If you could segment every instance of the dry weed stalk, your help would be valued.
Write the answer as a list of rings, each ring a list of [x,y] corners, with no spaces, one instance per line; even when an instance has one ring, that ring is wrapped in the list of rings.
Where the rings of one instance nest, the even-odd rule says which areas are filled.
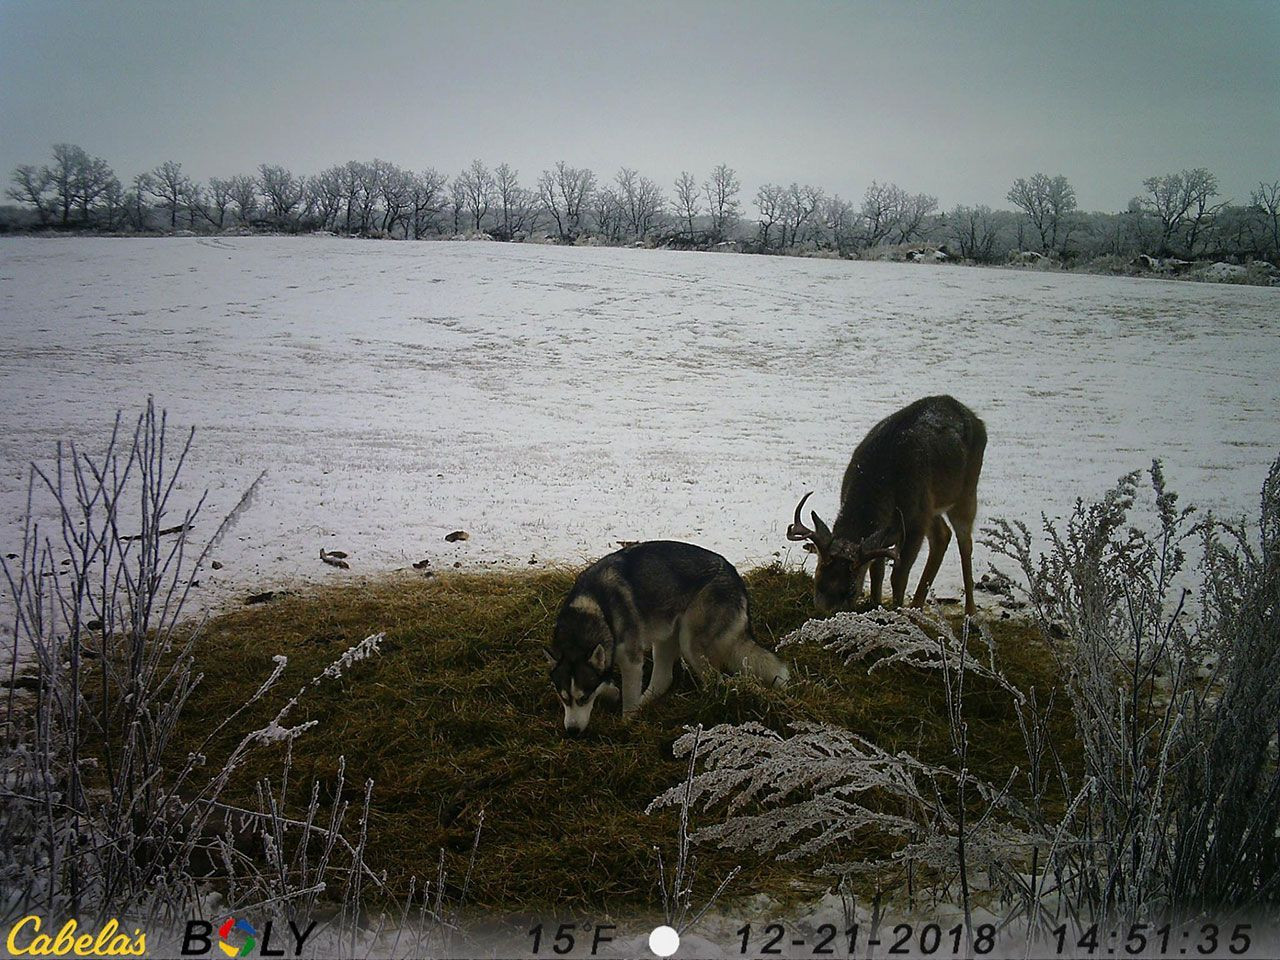
[[[191,448],[193,432],[174,451],[165,418],[149,400],[129,437],[118,415],[106,449],[97,458],[60,443],[52,469],[32,464],[21,554],[2,565],[9,591],[13,659],[0,743],[0,920],[34,913],[96,921],[112,916],[159,926],[205,915],[216,905],[227,911],[321,922],[323,938],[348,955],[374,950],[378,937],[366,928],[365,894],[385,880],[364,862],[373,783],[366,782],[353,842],[347,838],[350,803],[342,798],[346,770],[340,761],[335,795],[326,814],[315,782],[301,816],[289,812],[292,745],[315,721],[290,726],[290,715],[306,692],[378,652],[379,634],[353,645],[289,699],[266,724],[245,734],[218,760],[209,755],[219,736],[278,685],[288,662],[283,655],[231,713],[211,722],[200,746],[180,757],[173,748],[180,722],[204,676],[195,672],[193,655],[203,624],[182,616],[205,558],[253,498],[260,475],[200,550],[190,540],[205,504],[202,496],[183,509],[179,475]],[[281,741],[286,745],[277,791],[269,778],[258,784],[253,808],[224,798],[231,778],[252,750]],[[438,878],[436,912],[428,910],[425,890],[409,954],[420,952],[442,927],[443,876]],[[19,671],[30,672],[31,696],[19,698]],[[400,913],[407,921],[414,898],[412,890]]]

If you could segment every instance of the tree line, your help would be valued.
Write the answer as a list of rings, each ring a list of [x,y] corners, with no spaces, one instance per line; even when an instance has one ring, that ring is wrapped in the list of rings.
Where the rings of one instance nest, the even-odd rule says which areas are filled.
[[[736,169],[720,163],[703,179],[684,171],[669,189],[627,166],[605,181],[589,169],[558,162],[526,187],[509,163],[490,168],[478,159],[452,177],[431,168],[415,172],[380,159],[341,163],[313,175],[299,176],[281,165],[261,164],[255,172],[198,182],[185,174],[180,162],[167,161],[123,184],[105,161],[72,144],[56,144],[49,164],[18,166],[6,194],[21,206],[0,218],[0,228],[117,232],[324,231],[352,236],[414,239],[482,233],[501,241],[533,239],[706,248],[731,246],[745,251],[863,256],[880,248],[917,244],[942,247],[962,259],[991,263],[1023,250],[1064,260],[1144,254],[1165,257],[1280,260],[1280,181],[1260,182],[1245,204],[1221,199],[1215,175],[1204,167],[1148,177],[1125,211],[1084,213],[1066,176],[1037,173],[1014,181],[1006,195],[1014,210],[960,204],[944,212],[935,197],[874,180],[857,201],[809,185],[768,183],[760,187],[747,210]]]

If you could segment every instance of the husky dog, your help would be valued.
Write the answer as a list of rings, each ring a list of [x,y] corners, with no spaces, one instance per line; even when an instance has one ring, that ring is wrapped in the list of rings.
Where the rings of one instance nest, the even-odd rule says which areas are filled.
[[[580,574],[559,611],[549,654],[552,681],[563,707],[566,735],[574,736],[586,729],[595,701],[604,694],[617,695],[608,678],[616,665],[621,675],[623,717],[668,691],[677,651],[696,678],[705,679],[718,670],[750,673],[769,685],[783,685],[790,675],[786,664],[753,641],[748,596],[740,575],[725,558],[695,545],[671,541],[652,541],[634,544],[598,560]],[[644,655],[652,650],[653,663],[649,686],[642,694]]]

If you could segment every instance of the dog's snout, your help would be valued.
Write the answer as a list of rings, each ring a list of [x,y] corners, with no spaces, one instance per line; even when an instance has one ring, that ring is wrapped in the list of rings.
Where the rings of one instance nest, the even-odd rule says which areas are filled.
[[[564,730],[564,734],[566,738],[577,738],[581,736],[583,729],[578,727],[566,727]]]

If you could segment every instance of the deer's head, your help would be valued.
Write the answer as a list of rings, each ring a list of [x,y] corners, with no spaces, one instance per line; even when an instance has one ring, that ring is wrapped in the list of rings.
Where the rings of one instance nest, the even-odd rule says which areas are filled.
[[[814,600],[817,611],[825,615],[850,606],[856,601],[869,564],[876,559],[898,560],[898,544],[902,539],[900,514],[898,527],[892,524],[859,540],[836,537],[814,510],[810,512],[812,529],[801,522],[801,512],[807,499],[813,494],[811,490],[798,502],[792,523],[787,527],[787,538],[792,541],[807,541],[808,546],[817,556]]]

